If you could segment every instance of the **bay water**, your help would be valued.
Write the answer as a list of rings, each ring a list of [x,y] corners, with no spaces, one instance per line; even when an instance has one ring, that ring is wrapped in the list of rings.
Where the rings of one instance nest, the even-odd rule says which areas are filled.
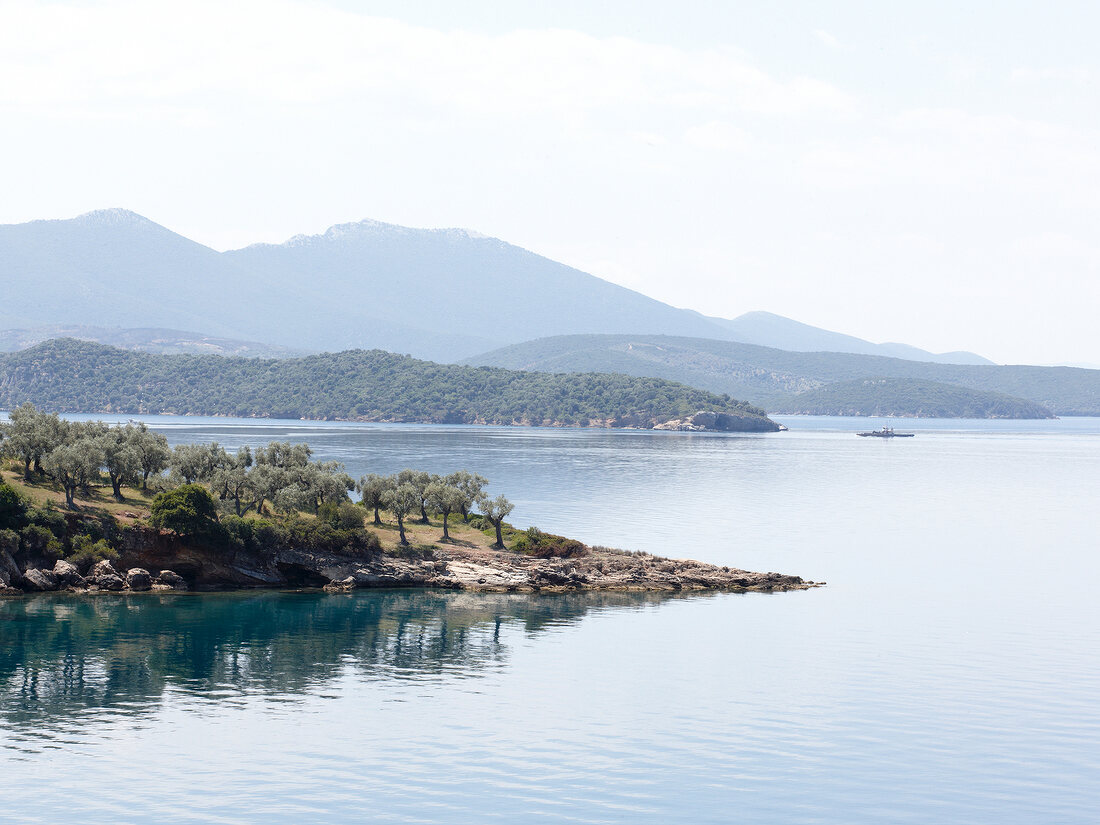
[[[1100,420],[904,422],[915,439],[860,439],[853,433],[887,421],[780,416],[789,433],[739,435],[151,417],[145,420],[175,443],[216,440],[228,448],[283,439],[308,442],[318,458],[342,461],[353,476],[412,467],[443,473],[464,467],[482,473],[517,505],[511,520],[599,544],[825,580],[827,587],[795,593],[686,595],[614,594],[543,596],[390,591],[24,597],[0,602],[0,761],[9,791],[0,822],[175,823],[327,822],[504,823],[1087,823],[1100,817]]]

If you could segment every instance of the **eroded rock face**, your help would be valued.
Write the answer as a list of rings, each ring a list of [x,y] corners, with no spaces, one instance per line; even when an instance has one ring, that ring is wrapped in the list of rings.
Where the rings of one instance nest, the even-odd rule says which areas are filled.
[[[22,573],[22,583],[24,590],[35,592],[45,592],[57,590],[58,585],[58,580],[53,572],[34,568],[29,568]]]
[[[133,591],[147,591],[151,589],[153,579],[149,571],[142,568],[131,568],[126,575],[126,584],[127,588]]]
[[[156,580],[157,584],[168,587],[173,590],[185,591],[189,589],[187,582],[178,574],[171,570],[161,570]]]
[[[55,564],[53,572],[57,579],[59,584],[70,587],[84,587],[85,581],[75,566],[69,562],[62,560],[58,560]]]
[[[9,583],[12,581],[18,581],[21,574],[19,568],[11,554],[5,549],[0,550],[0,576],[6,576]]]
[[[109,560],[105,559],[96,562],[89,574],[89,578],[97,578],[101,576],[111,575],[118,576],[118,572]]]
[[[98,581],[101,589],[112,591],[119,591],[124,588],[125,583],[121,576],[115,575],[108,575],[99,578]]]

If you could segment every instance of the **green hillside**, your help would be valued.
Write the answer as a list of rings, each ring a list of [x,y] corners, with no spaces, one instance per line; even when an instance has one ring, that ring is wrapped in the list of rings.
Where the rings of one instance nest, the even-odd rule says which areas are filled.
[[[969,389],[955,385],[911,379],[869,378],[830,384],[793,396],[789,400],[778,402],[774,413],[851,416],[892,416],[909,417],[1038,419],[1055,417],[1050,410],[1038,404],[1001,393]]]
[[[978,391],[999,393],[1042,406],[1058,415],[1100,415],[1100,370],[1058,367],[938,364],[870,355],[829,352],[795,352],[754,345],[708,339],[665,336],[581,335],[546,338],[502,348],[467,361],[515,369],[556,371],[611,371],[662,378],[742,398],[771,411],[793,408],[794,396],[830,384],[870,378],[886,378],[954,385]]]
[[[703,410],[730,414],[735,421],[730,428],[748,431],[771,431],[777,428],[760,409],[724,396],[654,378],[599,374],[555,374],[437,364],[378,350],[358,350],[282,360],[185,355],[157,355],[62,338],[20,352],[0,355],[0,409],[10,409],[27,401],[52,412],[159,413],[410,422],[649,427]]]

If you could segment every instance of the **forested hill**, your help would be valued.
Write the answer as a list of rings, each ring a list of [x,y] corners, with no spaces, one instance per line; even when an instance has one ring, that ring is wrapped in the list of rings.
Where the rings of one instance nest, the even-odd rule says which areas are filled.
[[[870,378],[844,382],[836,382],[792,396],[787,401],[776,401],[774,412],[792,414],[850,416],[884,416],[946,418],[1042,419],[1055,417],[1050,410],[1038,404],[1001,393],[977,390],[950,384],[901,378]]]
[[[657,335],[576,335],[539,339],[470,358],[466,362],[507,368],[561,372],[604,371],[658,377],[741,398],[771,411],[804,409],[798,396],[838,382],[846,383],[829,397],[829,403],[838,402],[853,410],[857,401],[872,401],[857,382],[866,379],[903,379],[911,383],[908,391],[893,398],[915,402],[904,414],[917,415],[920,409],[941,408],[947,396],[938,389],[927,405],[914,393],[928,381],[1014,397],[1022,406],[1039,405],[1058,415],[1100,415],[1100,370],[1060,367],[940,364],[869,355],[837,352],[795,352],[736,342]],[[954,395],[960,405],[945,415],[961,416],[977,397]],[[862,414],[874,414],[868,406]]]
[[[379,350],[358,350],[281,360],[185,355],[157,355],[62,338],[19,352],[0,355],[0,409],[11,409],[27,401],[48,411],[134,414],[155,413],[407,422],[649,427],[701,411],[727,413],[729,428],[747,431],[777,430],[762,410],[721,395],[659,379],[613,374],[556,374],[437,364]]]

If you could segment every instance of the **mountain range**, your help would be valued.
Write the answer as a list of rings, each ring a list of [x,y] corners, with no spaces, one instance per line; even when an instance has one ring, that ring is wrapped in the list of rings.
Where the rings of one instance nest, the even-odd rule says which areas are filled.
[[[535,338],[585,333],[654,334],[746,342],[790,350],[823,350],[897,356],[920,361],[977,364],[990,362],[972,353],[935,354],[900,344],[877,344],[802,324],[770,313],[752,312],[733,319],[714,318],[669,305],[494,238],[459,229],[414,229],[370,221],[337,225],[322,234],[220,252],[190,240],[132,212],[109,208],[66,220],[44,220],[0,227],[0,275],[4,288],[0,314],[0,349],[15,350],[61,334],[152,352],[218,352],[231,355],[292,355],[307,352],[378,348],[448,362]]]
[[[517,344],[467,359],[467,364],[552,372],[613,372],[661,378],[740,398],[774,413],[831,412],[822,414],[887,414],[959,417],[1045,417],[1052,412],[1061,415],[1100,415],[1100,370],[1061,367],[942,364],[873,355],[833,352],[798,352],[736,342],[669,336],[580,335],[551,337]]]

